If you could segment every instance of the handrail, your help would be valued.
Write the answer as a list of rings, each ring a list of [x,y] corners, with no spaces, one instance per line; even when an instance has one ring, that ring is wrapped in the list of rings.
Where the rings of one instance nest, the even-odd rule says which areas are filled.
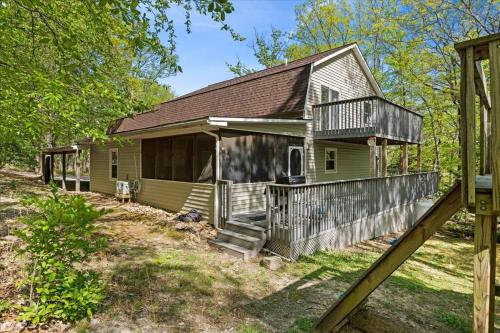
[[[374,96],[360,97],[356,98],[346,99],[330,102],[314,104],[312,109],[318,108],[324,106],[329,106],[341,104],[367,100],[372,100],[376,99],[380,100],[397,107],[406,111],[412,113],[421,117],[423,117],[424,116],[420,113],[416,111],[407,108],[407,107],[403,106],[381,97],[373,95]]]
[[[404,205],[438,192],[439,172],[425,172],[415,174],[394,176],[366,178],[307,184],[288,185],[282,184],[268,184],[266,191],[268,230],[268,239],[281,241],[287,243],[303,240],[316,236],[326,231],[338,228],[353,223],[358,220]]]
[[[219,220],[218,226],[221,228],[224,228],[227,221],[231,220],[232,216],[233,209],[232,194],[232,189],[233,181],[229,180],[217,180],[216,184],[217,188],[218,202],[218,207],[219,212],[218,216]]]
[[[360,98],[350,99],[313,105],[313,127],[315,138],[366,138],[374,136],[395,141],[418,143],[422,142],[422,136],[423,116],[417,112],[413,111],[377,96],[369,96]]]

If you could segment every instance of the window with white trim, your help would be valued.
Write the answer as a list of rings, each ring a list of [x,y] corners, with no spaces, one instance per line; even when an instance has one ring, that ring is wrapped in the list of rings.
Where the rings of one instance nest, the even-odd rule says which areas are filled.
[[[118,150],[115,148],[109,150],[109,178],[112,179],[117,179],[118,167]]]
[[[337,171],[337,149],[335,148],[325,148],[325,173],[336,173]]]
[[[339,91],[335,90],[323,85],[321,85],[321,103],[326,103],[338,101],[340,99],[340,95]]]

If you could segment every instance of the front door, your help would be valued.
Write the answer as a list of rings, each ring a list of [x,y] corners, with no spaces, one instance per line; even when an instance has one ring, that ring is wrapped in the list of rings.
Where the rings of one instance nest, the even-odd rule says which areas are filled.
[[[303,168],[304,165],[303,160],[303,147],[299,146],[289,146],[288,153],[288,175],[291,176],[302,176],[304,175]]]

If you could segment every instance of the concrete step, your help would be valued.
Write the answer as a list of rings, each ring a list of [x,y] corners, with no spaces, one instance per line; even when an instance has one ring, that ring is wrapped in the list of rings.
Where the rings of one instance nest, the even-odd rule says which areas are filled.
[[[265,243],[265,239],[255,237],[225,229],[219,231],[217,237],[218,240],[236,245],[252,250],[260,250]]]
[[[256,256],[261,251],[259,250],[252,250],[233,244],[225,242],[216,239],[214,240],[210,240],[209,243],[210,244],[214,246],[235,257],[240,258],[244,260],[247,260],[252,258]]]
[[[260,239],[265,239],[266,234],[266,230],[263,228],[252,224],[231,220],[226,222],[225,226],[225,230],[229,230],[232,231],[246,235],[259,238]]]

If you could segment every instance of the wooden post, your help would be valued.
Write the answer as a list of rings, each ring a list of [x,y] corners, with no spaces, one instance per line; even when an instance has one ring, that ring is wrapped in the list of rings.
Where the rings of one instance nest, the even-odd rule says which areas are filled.
[[[65,190],[66,190],[66,154],[64,151],[62,154],[62,189]]]
[[[370,161],[369,160],[370,166],[370,175],[371,177],[375,177],[377,176],[376,159],[376,138],[371,136],[368,140],[369,149],[370,149],[369,157]]]
[[[403,145],[401,145],[401,170],[404,175],[408,174],[408,143],[403,143]]]
[[[466,82],[465,97],[463,94],[460,98],[465,98],[465,118],[467,130],[466,137],[465,151],[467,168],[467,178],[462,181],[467,182],[468,192],[467,203],[468,207],[475,207],[475,185],[476,167],[475,124],[475,110],[476,106],[475,97],[476,93],[474,75],[475,66],[474,57],[474,47],[470,47],[466,49],[465,64],[465,78]]]
[[[489,43],[490,82],[491,90],[491,141],[492,161],[491,171],[492,175],[493,207],[493,212],[499,215],[500,211],[500,130],[500,42],[498,39]]]
[[[474,308],[473,319],[474,333],[494,333],[495,309],[495,275],[496,253],[496,217],[485,215],[476,215],[475,222],[475,233],[474,237],[475,241],[474,262]]]
[[[387,165],[388,167],[387,158],[388,160],[387,151],[387,139],[383,139],[382,144],[381,152],[382,176],[385,177],[387,176]]]
[[[75,190],[76,192],[80,192],[80,182],[81,178],[80,169],[80,151],[77,147],[77,149],[75,153]]]
[[[41,165],[40,166],[41,177],[42,183],[45,183],[45,159],[46,157],[44,153],[42,152],[40,156],[41,157],[40,162]]]
[[[489,111],[488,110],[482,101],[480,104],[480,136],[479,140],[480,144],[480,175],[485,175],[491,173],[491,153],[490,138],[491,128]]]
[[[421,144],[417,144],[417,170],[418,172],[422,172],[422,167]]]
[[[53,181],[54,181],[54,153],[50,153],[50,180]]]

